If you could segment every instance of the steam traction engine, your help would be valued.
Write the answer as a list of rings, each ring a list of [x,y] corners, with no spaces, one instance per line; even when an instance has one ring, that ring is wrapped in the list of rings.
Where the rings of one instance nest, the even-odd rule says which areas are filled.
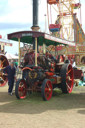
[[[19,79],[16,84],[15,93],[15,94],[18,99],[22,99],[26,98],[27,92],[41,92],[42,96],[44,100],[50,100],[52,96],[53,90],[53,89],[57,87],[61,89],[63,93],[70,93],[72,92],[74,80],[73,75],[73,69],[71,65],[72,64],[64,63],[59,63],[59,60],[57,59],[49,53],[48,52],[46,53],[41,54],[37,52],[37,43],[39,46],[39,40],[41,37],[39,36],[43,33],[37,32],[30,31],[31,34],[32,32],[32,36],[35,32],[38,38],[34,38],[35,40],[35,50],[34,50],[30,52],[25,54],[24,59],[24,64],[22,68],[22,79]],[[45,38],[45,34],[43,32],[44,36]],[[51,35],[49,39],[52,38]],[[16,35],[18,34],[17,32]],[[41,39],[40,42],[41,44]],[[29,38],[28,36],[27,38]],[[51,43],[53,43],[52,41]]]
[[[57,44],[61,44],[75,46],[75,43],[73,42],[57,38],[51,35],[41,32],[39,32],[38,19],[38,0],[33,0],[33,22],[32,31],[24,31],[8,34],[8,39],[19,41],[19,45],[20,43],[20,41],[26,43],[33,44],[33,51],[32,51],[28,53],[24,56],[24,64],[22,68],[22,79],[19,79],[16,84],[15,93],[16,97],[19,99],[24,99],[26,96],[28,91],[29,92],[33,91],[32,92],[36,91],[37,92],[41,92],[42,96],[44,100],[50,100],[52,96],[53,90],[53,89],[57,87],[61,89],[63,93],[70,93],[72,92],[74,80],[73,75],[73,70],[71,64],[69,64],[59,63],[57,58],[51,55],[53,54],[51,54],[43,52],[41,55],[38,51],[38,45],[43,46],[43,51],[44,51],[44,46],[47,45],[47,46],[52,45],[56,46]]]

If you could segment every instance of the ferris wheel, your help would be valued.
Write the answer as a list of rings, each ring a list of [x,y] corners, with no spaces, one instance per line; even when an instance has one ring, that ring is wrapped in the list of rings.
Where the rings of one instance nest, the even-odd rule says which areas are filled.
[[[80,10],[80,14],[81,12],[81,5],[80,0],[47,0],[47,10],[49,5],[51,9],[51,7],[52,6],[55,10],[56,12],[56,8],[58,10],[57,13],[57,18],[54,24],[49,24],[49,29],[51,33],[60,38],[72,41],[74,41],[74,36],[75,22],[75,18],[78,10]],[[80,20],[81,18],[81,13],[80,15]],[[51,11],[50,9],[50,14],[51,12]]]

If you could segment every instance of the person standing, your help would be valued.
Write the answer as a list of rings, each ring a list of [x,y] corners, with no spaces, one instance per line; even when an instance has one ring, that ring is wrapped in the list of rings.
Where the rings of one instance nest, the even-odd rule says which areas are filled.
[[[4,74],[5,72],[8,76],[8,83],[9,87],[8,90],[8,94],[12,95],[12,94],[14,83],[15,76],[16,72],[16,68],[14,67],[14,63],[10,63],[10,65],[5,68],[4,69]]]

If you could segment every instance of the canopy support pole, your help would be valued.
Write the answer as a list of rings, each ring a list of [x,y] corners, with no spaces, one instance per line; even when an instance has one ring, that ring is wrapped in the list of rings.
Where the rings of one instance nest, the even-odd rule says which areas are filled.
[[[18,50],[19,57],[18,62],[18,66],[20,66],[20,38],[18,38],[18,43],[19,41],[18,46],[19,49]]]
[[[44,42],[43,44],[43,52],[45,55],[46,51],[46,46]]]
[[[37,66],[37,38],[35,38],[35,66]]]

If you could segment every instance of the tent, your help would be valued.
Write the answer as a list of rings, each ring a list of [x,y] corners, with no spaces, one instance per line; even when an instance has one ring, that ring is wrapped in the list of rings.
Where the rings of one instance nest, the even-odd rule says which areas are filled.
[[[19,57],[9,53],[6,53],[7,60],[8,59],[18,59]]]

